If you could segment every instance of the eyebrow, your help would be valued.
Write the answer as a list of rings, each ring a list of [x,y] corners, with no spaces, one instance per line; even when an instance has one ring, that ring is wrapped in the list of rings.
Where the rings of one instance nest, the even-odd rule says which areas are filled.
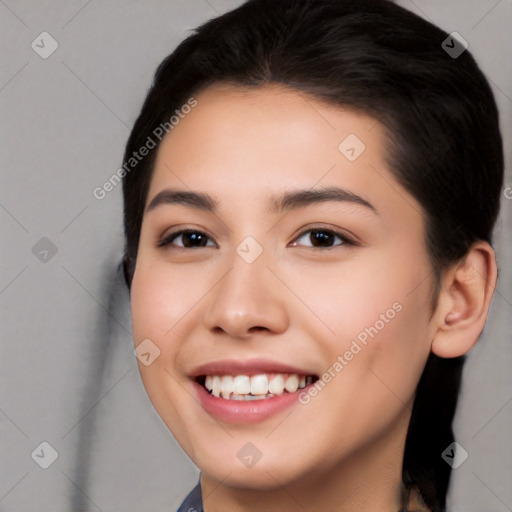
[[[378,214],[377,209],[367,200],[345,189],[333,186],[319,189],[297,190],[287,192],[278,197],[272,197],[270,200],[270,209],[273,213],[277,213],[302,208],[313,204],[332,201],[353,203],[366,207],[374,213]],[[160,192],[152,199],[145,212],[149,212],[163,205],[170,204],[180,204],[204,211],[215,212],[220,203],[208,194],[199,192],[187,191],[171,189],[165,189]]]
[[[205,211],[215,211],[218,206],[218,202],[209,195],[204,193],[185,191],[170,189],[165,189],[157,194],[151,201],[147,207],[146,212],[150,212],[160,206],[167,204],[181,204]]]
[[[345,189],[332,186],[319,189],[298,190],[285,193],[281,197],[271,199],[271,210],[276,213],[284,211],[288,211],[308,206],[316,203],[332,201],[343,202],[347,202],[361,205],[367,208],[376,214],[378,214],[377,210],[370,202],[355,194]]]

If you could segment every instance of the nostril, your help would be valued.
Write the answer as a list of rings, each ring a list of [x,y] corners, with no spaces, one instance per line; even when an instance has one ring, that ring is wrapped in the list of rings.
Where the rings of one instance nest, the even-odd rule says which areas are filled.
[[[269,329],[265,327],[259,326],[253,326],[247,331],[250,333],[255,332],[268,331]]]

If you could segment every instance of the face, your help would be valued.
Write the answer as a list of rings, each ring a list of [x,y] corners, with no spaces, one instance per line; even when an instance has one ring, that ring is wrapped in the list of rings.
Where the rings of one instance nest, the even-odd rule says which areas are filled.
[[[216,85],[196,96],[197,104],[168,134],[159,148],[146,204],[131,294],[134,340],[152,354],[138,363],[146,391],[163,421],[204,474],[239,488],[266,489],[301,481],[342,470],[362,459],[375,461],[400,450],[405,437],[414,391],[430,349],[433,328],[430,323],[432,274],[424,242],[424,220],[420,205],[393,177],[386,164],[386,139],[383,127],[372,117],[328,105],[290,89],[271,86],[249,90]]]

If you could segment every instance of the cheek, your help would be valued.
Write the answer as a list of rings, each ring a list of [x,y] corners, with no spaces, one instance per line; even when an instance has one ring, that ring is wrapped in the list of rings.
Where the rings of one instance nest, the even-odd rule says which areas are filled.
[[[157,346],[160,352],[158,357],[148,366],[138,363],[140,374],[148,396],[163,420],[176,437],[182,441],[188,439],[184,425],[192,422],[197,411],[195,402],[190,403],[190,395],[184,389],[176,364],[181,344],[177,342],[182,334],[180,330],[187,325],[188,315],[193,303],[197,302],[197,293],[192,292],[185,279],[176,279],[176,275],[155,262],[147,262],[141,258],[133,278],[131,289],[131,302],[133,337],[136,346],[144,340],[149,339]],[[192,448],[187,445],[189,454]]]
[[[153,273],[145,271],[144,267],[138,267],[134,274],[131,289],[131,307],[133,332],[135,344],[140,343],[143,339],[148,338],[152,339],[160,337],[165,329],[163,320],[167,317],[166,313],[169,308],[169,302],[165,292],[165,288],[162,284],[157,282]]]
[[[324,327],[317,322],[310,322],[306,328],[304,323],[301,329],[308,329],[312,338],[323,339],[326,365],[321,380],[329,383],[305,406],[310,409],[309,417],[322,418],[322,425],[315,425],[326,439],[337,439],[339,425],[343,425],[345,443],[340,443],[339,449],[326,456],[335,459],[350,447],[358,447],[362,443],[376,438],[396,422],[398,418],[402,421],[413,400],[416,387],[429,352],[429,345],[426,332],[428,312],[425,308],[427,304],[421,293],[406,295],[411,289],[385,286],[388,280],[373,280],[373,286],[363,292],[355,286],[350,292],[345,288],[338,288],[338,294],[331,290],[328,295],[337,306],[329,315],[322,318],[336,332],[335,336],[326,336]],[[325,420],[330,414],[330,421]]]
[[[179,323],[190,313],[201,294],[200,283],[194,283],[193,275],[188,276],[184,270],[179,270],[178,273],[155,262],[149,262],[138,266],[134,275],[131,291],[131,307],[134,338],[136,343],[145,338],[154,338],[158,340],[168,339]]]
[[[380,254],[375,253],[359,258],[357,255],[341,264],[317,266],[298,270],[294,268],[280,270],[286,282],[290,283],[297,295],[310,309],[311,315],[301,316],[313,327],[328,327],[337,343],[350,340],[360,334],[364,340],[364,333],[368,329],[382,333],[392,325],[402,324],[403,328],[417,334],[420,327],[425,328],[430,310],[430,295],[428,289],[428,281],[429,270],[426,264],[418,263],[418,259],[397,258],[396,253]],[[403,341],[401,337],[396,342]]]
[[[299,295],[305,297],[309,308],[315,315],[302,316],[300,329],[308,331],[312,339],[323,340],[322,347],[329,365],[333,365],[342,357],[343,371],[338,364],[339,374],[344,373],[343,386],[347,386],[349,380],[359,398],[365,396],[373,402],[372,396],[401,405],[411,398],[430,349],[429,332],[430,300],[429,280],[424,277],[429,275],[429,266],[420,259],[396,258],[396,251],[392,257],[351,263],[339,268],[319,269],[309,273],[304,272],[294,285]],[[327,332],[326,325],[332,333]]]

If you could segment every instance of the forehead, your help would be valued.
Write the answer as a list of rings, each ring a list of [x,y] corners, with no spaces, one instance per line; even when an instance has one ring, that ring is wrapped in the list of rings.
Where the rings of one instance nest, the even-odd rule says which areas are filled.
[[[205,191],[222,201],[244,205],[257,202],[270,206],[269,198],[284,190],[336,186],[346,188],[356,194],[374,198],[373,204],[384,203],[397,209],[420,209],[416,202],[398,183],[389,171],[386,161],[387,134],[383,126],[370,116],[352,109],[332,105],[285,86],[271,85],[255,88],[246,88],[216,84],[196,95],[197,105],[177,123],[160,144],[147,201],[164,188],[176,188]]]

